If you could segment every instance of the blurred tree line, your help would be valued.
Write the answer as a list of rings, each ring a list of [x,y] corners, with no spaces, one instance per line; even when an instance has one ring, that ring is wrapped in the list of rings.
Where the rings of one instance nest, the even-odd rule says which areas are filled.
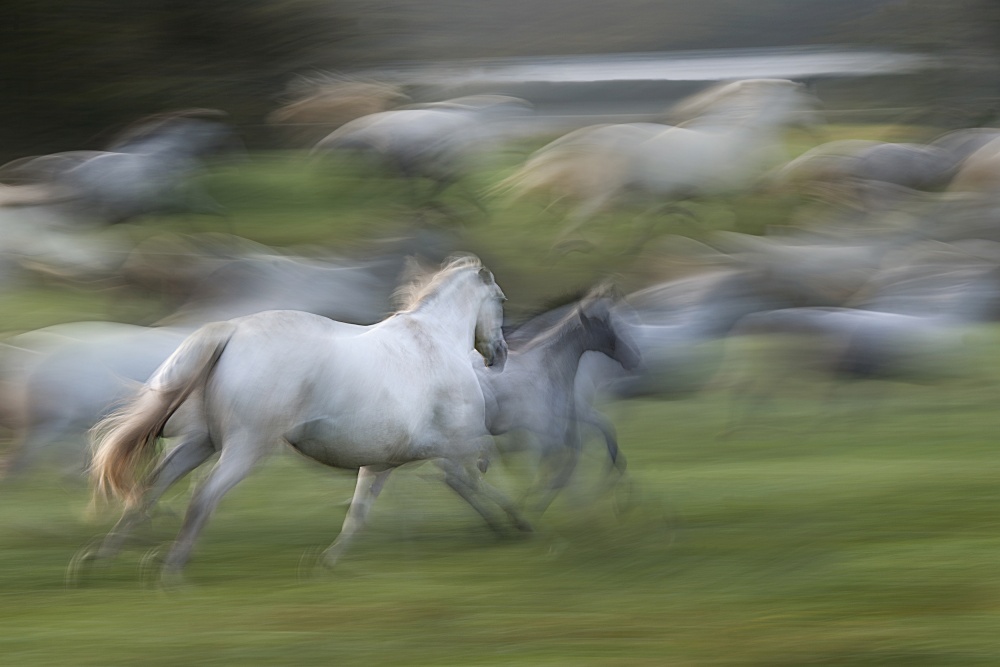
[[[982,89],[997,97],[997,52],[1000,47],[1000,0],[991,0],[665,0],[208,0],[0,0],[0,157],[100,146],[112,131],[145,114],[186,107],[215,107],[228,111],[251,145],[264,144],[270,135],[262,123],[293,75],[317,69],[345,70],[386,60],[437,59],[853,43],[934,53],[946,58],[964,58],[967,66],[926,77],[927,99]]]
[[[336,65],[337,44],[347,41],[353,22],[337,13],[337,4],[328,0],[68,0],[3,0],[0,22],[0,153],[5,157],[67,149],[100,148],[110,132],[143,115],[176,108],[211,107],[226,110],[239,125],[260,124],[293,73]]]

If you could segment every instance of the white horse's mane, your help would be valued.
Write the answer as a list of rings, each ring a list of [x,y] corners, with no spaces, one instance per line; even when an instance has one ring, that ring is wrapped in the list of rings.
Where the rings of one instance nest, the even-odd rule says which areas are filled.
[[[407,258],[403,273],[403,279],[400,285],[393,293],[392,302],[397,311],[405,311],[412,310],[437,294],[443,284],[447,283],[456,272],[465,269],[483,269],[482,261],[474,255],[466,254],[449,256],[438,270],[430,270],[421,265],[417,259],[412,257]]]

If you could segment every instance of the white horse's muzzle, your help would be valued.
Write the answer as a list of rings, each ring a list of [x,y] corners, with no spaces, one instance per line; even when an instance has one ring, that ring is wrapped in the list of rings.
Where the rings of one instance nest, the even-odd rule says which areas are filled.
[[[486,366],[492,368],[496,371],[502,371],[505,365],[508,354],[508,347],[505,340],[501,339],[497,342],[487,347],[486,354],[483,354]]]

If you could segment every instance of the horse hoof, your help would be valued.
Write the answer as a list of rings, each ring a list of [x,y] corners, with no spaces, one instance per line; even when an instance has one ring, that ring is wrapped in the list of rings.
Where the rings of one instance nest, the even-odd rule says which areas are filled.
[[[75,553],[67,567],[65,574],[65,585],[69,588],[76,588],[80,587],[91,572],[93,567],[99,558],[99,548],[92,543],[82,548]]]
[[[301,582],[306,582],[315,580],[327,572],[328,568],[323,561],[323,551],[318,548],[314,547],[306,550],[300,558],[297,570],[297,579]]]
[[[613,510],[616,517],[620,519],[634,511],[639,506],[639,492],[634,482],[630,477],[625,477],[615,488],[613,494]]]
[[[340,560],[342,553],[336,550],[332,547],[326,549],[321,551],[318,558],[318,563],[317,572],[325,574],[336,567]]]
[[[166,545],[161,545],[149,550],[141,557],[138,565],[140,582],[143,588],[149,590],[159,589],[163,583],[164,567],[165,560],[164,553],[166,549]]]

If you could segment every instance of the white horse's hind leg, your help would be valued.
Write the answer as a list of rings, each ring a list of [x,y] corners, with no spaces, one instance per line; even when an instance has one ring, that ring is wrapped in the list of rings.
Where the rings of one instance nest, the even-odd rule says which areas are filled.
[[[258,439],[243,435],[237,439],[231,439],[224,444],[221,457],[202,485],[196,492],[189,506],[181,529],[164,563],[163,572],[164,577],[176,576],[184,567],[190,558],[195,543],[205,524],[225,494],[248,476],[255,465],[262,459],[269,449],[266,443],[261,443]]]
[[[339,558],[344,552],[359,529],[365,525],[367,517],[376,499],[393,469],[376,470],[370,467],[361,467],[359,471],[354,495],[340,533],[332,545],[325,550],[323,556],[323,564],[327,567],[333,567]]]
[[[200,433],[186,439],[172,450],[150,475],[148,489],[140,506],[134,509],[126,511],[102,543],[97,552],[96,558],[109,558],[116,555],[133,529],[147,519],[150,511],[166,491],[187,474],[195,469],[213,455],[214,449],[206,433]]]

